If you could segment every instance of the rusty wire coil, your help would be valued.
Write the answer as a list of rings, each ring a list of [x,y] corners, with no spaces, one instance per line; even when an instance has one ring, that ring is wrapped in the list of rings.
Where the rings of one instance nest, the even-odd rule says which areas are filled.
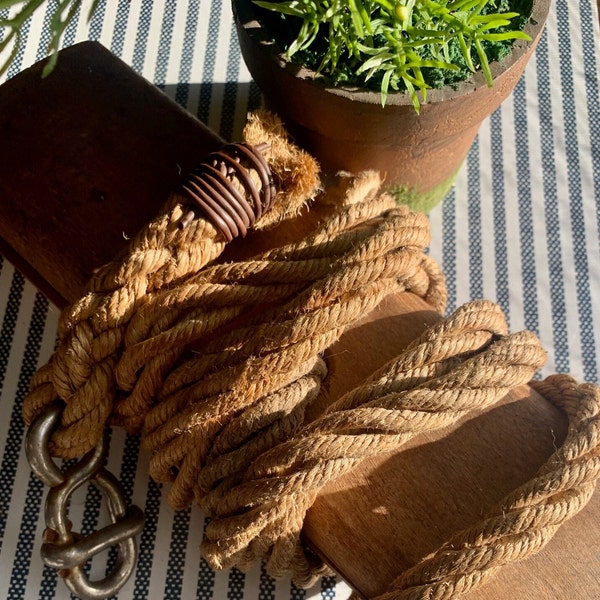
[[[202,213],[224,236],[228,242],[240,235],[244,237],[249,229],[272,205],[275,194],[275,189],[269,166],[260,152],[268,146],[262,145],[257,147],[242,143],[227,144],[220,150],[209,155],[205,162],[188,175],[182,185],[184,191]],[[257,173],[261,184],[260,191],[250,175],[251,169]],[[243,192],[234,185],[234,180],[241,184]],[[182,224],[186,225],[190,217],[189,213]]]

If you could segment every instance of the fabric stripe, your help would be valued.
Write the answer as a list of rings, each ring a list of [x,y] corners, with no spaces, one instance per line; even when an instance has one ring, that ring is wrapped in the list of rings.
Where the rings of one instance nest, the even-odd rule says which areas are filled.
[[[207,34],[203,68],[203,75],[198,102],[197,116],[202,122],[207,123],[210,111],[213,87],[212,80],[213,82],[216,61],[215,58],[218,35],[219,33],[220,1],[210,2],[209,24]]]
[[[524,81],[522,79],[517,85],[513,93],[513,98],[515,121],[515,143],[516,157],[517,191],[519,210],[519,234],[521,254],[521,277],[524,317],[524,327],[535,332],[539,332],[539,323],[537,309],[538,302],[536,284],[536,273],[533,231],[533,213],[530,183],[531,174],[530,169],[529,142],[527,134],[527,113]]]
[[[138,436],[129,435],[125,435],[123,431],[114,431],[110,449],[111,459],[115,452],[115,438],[121,437],[125,437],[125,442],[123,450],[121,453],[121,467],[118,473],[118,477],[125,502],[128,505],[133,503],[133,491],[136,472],[136,468],[139,458],[140,441]],[[115,567],[118,555],[115,548],[111,548],[109,554],[105,571],[106,574],[112,572]],[[111,463],[107,466],[113,474],[117,473]]]
[[[107,2],[106,0],[99,0],[97,8],[92,17],[89,24],[89,40],[99,41],[101,37],[102,33],[103,25],[106,12]]]
[[[233,140],[234,136],[234,124],[237,120],[238,112],[237,108],[238,102],[238,77],[241,55],[235,34],[233,23],[230,29],[230,41],[226,77],[226,81],[223,92],[222,113],[219,131],[225,140]]]
[[[11,575],[7,599],[20,598],[25,594],[31,556],[35,541],[36,525],[41,508],[43,485],[34,475],[30,473],[25,499],[15,498],[17,511],[10,511],[15,518],[21,510],[19,535],[14,558],[14,568]],[[26,346],[20,371],[19,382],[9,435],[15,439],[21,440],[24,434],[24,426],[19,409],[29,388],[29,383],[37,367],[41,344],[48,307],[48,302],[45,297],[40,294],[35,294],[35,301],[28,331]],[[12,487],[9,482],[5,484],[0,475],[0,486]],[[8,471],[3,463],[2,475]]]
[[[181,58],[178,81],[176,85],[175,101],[182,106],[187,108],[189,95],[190,82],[192,73],[192,69],[194,50],[194,43],[198,22],[198,15],[200,8],[200,4],[199,0],[191,0],[189,5],[183,37],[184,43]]]
[[[15,600],[23,598],[27,591],[27,587],[34,548],[39,544],[38,536],[40,532],[37,527],[38,517],[43,510],[44,485],[30,472],[26,496],[19,506],[23,509],[21,516],[19,535],[14,556],[14,567],[11,574],[8,592],[6,596],[8,600]]]
[[[264,565],[263,565],[260,571],[259,596],[259,600],[275,600],[275,580],[267,574]]]
[[[85,13],[80,6],[77,11],[76,15],[74,19],[67,27],[64,33],[63,39],[61,41],[61,47],[65,47],[73,45],[76,42],[78,33],[82,32],[82,24],[86,22],[87,17]]]
[[[211,13],[214,3],[207,0],[200,0],[197,11],[197,23],[194,37],[190,42],[194,48],[191,59],[190,70],[190,85],[188,89],[187,108],[193,115],[198,115],[200,108],[200,101],[202,89],[202,82],[210,83],[210,77],[206,76],[204,71],[207,59],[207,55],[210,51],[209,46],[212,42],[209,32],[209,27],[214,26],[214,22],[211,18]]]
[[[552,118],[552,103],[553,95],[549,93],[551,86],[549,78],[549,64],[547,36],[544,36],[538,45],[536,52],[537,74],[539,90],[537,99],[540,107],[540,122],[542,162],[544,166],[543,179],[546,228],[546,251],[548,259],[549,269],[552,322],[554,361],[556,370],[560,372],[569,372],[568,356],[569,352],[566,330],[566,325],[564,299],[564,283],[561,250],[560,223],[558,212],[558,194],[554,153],[555,145]]]
[[[94,484],[88,484],[87,489],[83,503],[83,515],[80,522],[78,511],[72,510],[72,515],[71,520],[75,523],[81,522],[79,529],[82,536],[88,536],[100,528],[99,524],[102,495],[99,489]],[[93,559],[86,564],[84,568],[85,573],[93,580],[100,578],[105,570],[104,567],[101,571],[97,564],[102,558],[102,556]]]
[[[169,55],[169,41],[173,34],[174,20],[175,16],[176,4],[175,0],[167,0],[165,3],[165,12],[163,18],[159,45],[159,49],[154,74],[154,82],[162,89],[164,89],[168,65]]]
[[[151,8],[151,13],[146,46],[145,51],[145,58],[142,73],[145,78],[155,83],[158,83],[155,77],[155,71],[159,53],[161,40],[161,34],[164,15],[166,6],[163,2],[157,3],[153,2]]]
[[[322,600],[332,600],[336,598],[335,585],[336,581],[336,577],[323,577],[321,584],[321,596]]]
[[[4,439],[4,445],[2,463],[0,471],[0,507],[7,507],[10,503],[12,492],[12,484],[15,479],[15,474],[23,431],[23,427],[18,404],[11,399],[6,401],[8,406],[12,407],[8,430]],[[0,338],[3,342],[0,346],[0,380],[4,382],[9,362],[13,356],[13,350],[11,343],[14,337],[15,329],[23,294],[24,280],[20,272],[14,271],[9,297],[0,332]],[[4,542],[4,536],[8,511],[0,509],[0,551]],[[15,392],[15,396],[18,392],[21,381],[21,376]],[[19,351],[18,346],[14,350]],[[3,387],[3,391],[7,388]]]
[[[591,305],[589,285],[589,273],[583,214],[579,146],[576,129],[582,107],[577,112],[573,103],[564,101],[563,106],[566,140],[566,152],[568,164],[569,191],[573,248],[575,256],[575,266],[577,293],[577,305],[579,312],[579,326],[581,341],[584,379],[590,379],[597,374],[594,347],[594,337],[587,316],[591,314]],[[557,0],[557,9],[559,13],[558,30],[561,42],[561,52],[560,52],[563,94],[573,98],[575,93],[571,63],[572,47],[569,32],[569,24],[570,16],[567,3],[563,0]]]
[[[227,600],[243,600],[244,598],[245,578],[243,574],[236,569],[232,569],[229,573],[228,579]]]
[[[187,538],[189,532],[190,514],[190,509],[182,511],[175,512],[168,556],[168,569],[165,583],[164,596],[165,600],[177,600],[181,597],[183,573],[185,564],[185,557]]]
[[[290,600],[304,600],[308,595],[306,591],[295,586],[295,585],[291,584],[289,590],[289,596]]]
[[[35,27],[35,19],[39,19],[43,13],[42,35],[37,41],[33,38],[28,38],[31,42],[37,42],[37,46],[35,54],[35,62],[42,59],[46,56],[48,45],[50,42],[50,35],[48,31],[48,28],[52,14],[53,7],[51,3],[46,4],[46,10],[34,16],[34,20],[31,24],[31,26]],[[26,57],[28,53],[28,49],[26,47],[23,59],[27,60]],[[34,47],[35,43],[32,44]]]
[[[494,235],[493,205],[495,200],[492,191],[492,181],[494,169],[491,148],[491,134],[490,119],[486,119],[481,126],[478,134],[479,154],[479,164],[478,168],[479,174],[478,204],[477,211],[480,230],[479,234],[480,242],[478,248],[480,255],[479,262],[481,270],[480,283],[480,297],[496,300],[494,281],[495,262],[494,257],[494,246],[487,243],[488,235]],[[482,200],[486,197],[487,201]]]
[[[469,154],[467,162],[468,184],[469,261],[470,281],[469,292],[471,298],[481,298],[483,295],[482,280],[481,227],[480,179],[479,162],[480,158],[479,147],[479,137],[477,137],[474,142]]]
[[[54,598],[57,585],[57,579],[55,573],[50,569],[44,567],[39,551],[45,527],[42,511],[32,510],[31,523],[36,522],[36,528],[27,584],[27,592],[25,596],[26,600],[38,600],[46,598]],[[49,305],[43,325],[44,329],[39,351],[38,366],[47,362],[51,356],[56,346],[56,333],[58,318],[58,312],[53,306]],[[31,474],[27,465],[23,451],[21,451],[20,464],[22,465],[20,477],[28,481],[28,486],[31,481]],[[38,484],[31,483],[34,496],[34,506],[36,501],[35,496]],[[33,289],[32,286],[26,286],[24,290]],[[24,516],[27,516],[27,509]],[[16,485],[15,490],[19,489]]]
[[[150,28],[153,3],[152,0],[142,0],[139,18],[136,24],[135,42],[134,46],[133,55],[130,63],[133,69],[139,74],[143,73],[147,45]]]
[[[117,55],[127,64],[131,65],[138,35],[138,30],[142,5],[142,0],[128,0],[126,9],[122,12],[126,17],[122,22],[118,20],[117,27],[122,29],[122,41],[120,42],[121,48]],[[115,40],[112,41],[111,49],[115,47]],[[119,17],[121,17],[120,8],[119,6]]]
[[[161,489],[159,485],[150,480],[148,487],[146,502],[143,508],[145,517],[145,524],[139,542],[139,554],[135,577],[135,585],[133,596],[134,600],[145,600],[150,597],[150,581],[157,527],[160,504]]]
[[[586,105],[588,117],[586,125],[590,138],[589,158],[592,166],[593,190],[590,190],[590,197],[595,199],[597,231],[597,237],[600,238],[600,98],[598,52],[598,42],[597,36],[599,25],[598,5],[594,5],[592,0],[582,0],[580,4],[582,37],[581,35],[584,57],[583,64],[585,75],[584,80]]]
[[[25,41],[21,46],[15,58],[5,74],[5,78],[8,79],[15,75],[27,66],[26,57],[25,53],[27,49],[27,42],[31,26],[31,20],[27,20],[22,27],[22,36]],[[39,15],[35,16],[39,19]]]
[[[443,244],[441,261],[442,269],[446,277],[446,283],[448,294],[447,313],[454,311],[457,303],[456,280],[456,239],[455,214],[456,192],[454,187],[443,201],[442,209],[443,211],[443,217],[442,234]]]
[[[117,17],[110,47],[111,51],[118,56],[122,55],[125,39],[131,2],[130,0],[119,0],[118,4]]]
[[[230,62],[232,58],[229,53],[232,47],[232,39],[233,29],[229,17],[231,8],[228,3],[221,0],[218,4],[220,9],[219,16],[219,32],[215,49],[215,70],[219,75],[216,80],[216,85],[213,86],[210,108],[206,122],[208,126],[219,133],[226,139],[231,135],[231,131],[224,129],[223,116],[227,111],[235,111],[235,105],[228,104],[226,94],[228,90],[227,82],[230,81]],[[233,60],[235,63],[235,56]]]
[[[257,84],[252,80],[249,85],[248,102],[248,110],[251,111],[256,110],[262,104],[261,93],[260,89]]]
[[[502,110],[497,110],[490,117],[492,169],[492,185],[494,236],[495,292],[496,300],[503,309],[508,321],[510,322],[510,312],[508,270],[506,217],[505,201],[503,145],[502,130]]]
[[[213,593],[215,581],[215,572],[204,559],[202,559],[198,570],[197,587],[196,596],[197,600],[211,600],[213,597]],[[204,528],[205,528],[209,521],[209,519],[205,517]]]

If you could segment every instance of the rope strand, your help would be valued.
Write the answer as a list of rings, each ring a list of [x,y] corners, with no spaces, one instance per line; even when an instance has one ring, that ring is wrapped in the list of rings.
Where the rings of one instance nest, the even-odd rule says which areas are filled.
[[[564,442],[540,469],[536,477],[508,495],[489,517],[474,527],[458,534],[432,555],[397,579],[388,593],[379,596],[376,600],[423,600],[431,598],[447,599],[454,598],[481,584],[503,565],[524,558],[541,550],[562,524],[580,511],[590,499],[600,473],[600,388],[589,384],[578,384],[569,375],[554,375],[541,382],[533,381],[530,385],[550,402],[565,413],[569,421],[569,430]]]

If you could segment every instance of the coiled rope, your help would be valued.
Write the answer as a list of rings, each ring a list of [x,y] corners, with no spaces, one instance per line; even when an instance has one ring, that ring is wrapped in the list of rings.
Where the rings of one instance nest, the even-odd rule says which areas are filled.
[[[206,322],[198,311],[212,315],[221,310],[227,313],[232,307],[218,308],[228,298],[236,308],[255,302],[257,291],[265,286],[271,300],[280,303],[248,316],[242,325],[195,346],[193,355],[180,363],[166,377],[156,398],[135,393],[147,371],[162,375],[165,359],[163,339],[179,339],[184,346],[193,341],[194,332],[181,331],[178,323],[190,321],[188,316],[158,336],[159,343],[145,341],[126,350],[116,375],[124,387],[133,387],[132,395],[115,409],[125,422],[141,412],[145,414],[143,443],[153,454],[150,474],[159,481],[173,481],[168,500],[176,507],[184,507],[194,498],[203,505],[206,492],[204,468],[254,432],[239,433],[240,424],[231,424],[222,436],[223,425],[235,418],[261,432],[263,420],[280,411],[277,402],[290,403],[290,392],[311,381],[316,393],[325,371],[319,355],[339,338],[344,330],[378,305],[386,295],[410,289],[440,309],[445,301],[445,287],[437,265],[422,252],[430,239],[425,216],[394,205],[392,197],[375,195],[379,179],[373,176],[357,181],[346,197],[346,204],[308,239],[270,251],[252,260],[208,268],[180,296],[184,305],[209,283],[218,288],[202,308],[192,307],[194,321]],[[166,294],[161,306],[173,306],[174,292]],[[306,403],[303,393],[297,394],[297,402]],[[148,327],[152,321],[145,313],[142,318]],[[250,455],[245,449],[237,454],[247,459]],[[300,423],[295,411],[289,417]],[[143,361],[144,373],[137,379]]]
[[[346,473],[368,457],[396,450],[418,434],[452,424],[468,411],[492,405],[514,387],[527,382],[544,361],[545,355],[536,337],[528,332],[508,336],[503,316],[499,308],[491,303],[482,301],[466,305],[448,319],[428,330],[371,380],[334,403],[324,415],[307,425],[290,440],[265,453],[249,464],[238,484],[229,489],[214,488],[207,503],[215,517],[207,527],[202,549],[209,563],[218,568],[251,563],[258,558],[268,558],[267,566],[275,571],[285,550],[277,548],[281,539],[285,547],[291,538],[298,544],[304,515],[323,486]],[[270,538],[274,548],[265,547],[263,536]]]
[[[250,260],[210,265],[223,249],[223,237],[211,223],[201,218],[178,228],[186,209],[178,197],[135,240],[126,256],[96,273],[85,297],[64,314],[60,328],[60,345],[50,364],[38,371],[23,410],[28,422],[58,397],[66,403],[62,428],[54,435],[52,451],[59,456],[76,456],[91,447],[108,420],[143,435],[143,445],[152,452],[151,475],[158,481],[171,482],[168,500],[177,509],[195,501],[213,516],[201,548],[211,566],[245,568],[258,559],[267,561],[267,571],[276,577],[290,571],[298,585],[309,586],[326,567],[302,547],[299,536],[305,515],[322,487],[376,453],[394,451],[418,434],[451,424],[468,411],[492,405],[516,385],[526,384],[544,361],[544,353],[533,333],[508,334],[502,313],[490,302],[471,303],[425,333],[365,384],[343,397],[314,422],[305,424],[305,409],[318,394],[327,371],[321,353],[386,296],[408,290],[421,296],[441,313],[446,300],[442,273],[424,251],[429,241],[427,218],[395,204],[390,196],[379,193],[379,178],[372,173],[344,181],[337,196],[339,205],[328,220],[301,241],[269,250]],[[506,500],[496,516],[453,540],[400,578],[386,598],[448,598],[473,588],[497,567],[541,547],[558,525],[587,502],[598,474],[598,389],[567,385],[563,379],[551,379],[537,388],[568,412],[573,431],[542,472]],[[302,204],[315,189],[292,179],[296,202],[285,200],[276,218]],[[298,153],[280,171],[298,173]],[[267,140],[276,155],[278,133]]]
[[[110,417],[117,394],[115,370],[125,343],[125,337],[129,322],[141,305],[152,302],[155,295],[165,288],[175,286],[200,270],[223,252],[227,241],[219,224],[202,215],[190,221],[187,217],[191,209],[188,193],[173,193],[160,212],[131,242],[123,255],[100,269],[93,275],[82,298],[62,313],[59,323],[59,345],[50,362],[36,373],[31,383],[32,391],[24,401],[23,414],[26,422],[31,423],[45,408],[59,399],[65,403],[61,426],[53,436],[52,449],[54,455],[67,458],[80,456],[97,444]],[[253,226],[258,229],[268,227],[281,220],[295,215],[318,188],[318,168],[314,159],[288,142],[280,122],[272,114],[252,117],[244,132],[245,142],[250,145],[265,145],[264,156],[269,165],[278,193],[273,200],[267,193],[267,202],[273,205],[272,209],[263,213]],[[264,178],[260,170],[249,166],[249,176],[259,193],[270,191],[263,188]],[[242,195],[248,186],[236,170],[230,179]]]
[[[253,460],[236,486],[223,490],[215,487],[206,503],[215,517],[207,527],[202,547],[204,556],[214,568],[251,565],[257,558],[267,559],[267,567],[274,576],[292,564],[290,539],[296,540],[295,558],[300,550],[299,536],[305,514],[324,485],[350,471],[368,457],[396,450],[415,436],[453,423],[470,411],[490,407],[514,387],[527,383],[546,357],[536,337],[528,332],[507,335],[503,316],[498,306],[481,300],[461,307],[452,317],[431,328],[366,383],[334,403],[322,417],[305,426],[294,437]],[[534,388],[568,415],[570,426],[567,438],[534,479],[511,493],[488,519],[448,541],[440,550],[400,577],[390,591],[376,600],[454,598],[478,585],[501,566],[540,551],[561,524],[584,507],[591,495],[600,472],[600,389],[591,385],[577,385],[571,377],[557,374],[542,382],[533,382]],[[308,573],[295,573],[300,583],[313,583]]]

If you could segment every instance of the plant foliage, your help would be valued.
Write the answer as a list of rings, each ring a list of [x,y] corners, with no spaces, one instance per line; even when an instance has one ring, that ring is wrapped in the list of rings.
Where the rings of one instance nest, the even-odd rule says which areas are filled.
[[[22,33],[25,22],[48,0],[0,0],[0,54],[6,53],[6,59],[0,63],[0,75],[4,74],[17,55],[22,45]],[[62,36],[69,23],[73,21],[82,4],[82,0],[55,0],[49,23],[50,40],[48,45],[47,52],[50,58],[44,68],[43,76],[47,76],[51,72],[55,65],[60,42]],[[92,17],[97,7],[99,0],[92,0],[89,10],[88,18]]]
[[[293,25],[294,37],[284,46],[287,60],[300,57],[300,61],[336,83],[352,82],[367,87],[373,87],[373,82],[381,92],[381,101],[384,106],[389,90],[408,92],[416,112],[420,109],[419,91],[424,102],[435,78],[435,72],[441,69],[452,82],[451,73],[459,71],[474,72],[480,68],[489,86],[493,85],[488,50],[492,44],[508,42],[509,47],[515,39],[531,39],[521,30],[526,19],[521,21],[520,28],[510,29],[511,23],[521,13],[508,10],[506,1],[500,9],[496,0],[289,0],[278,2],[255,0],[255,5],[274,12]]]

